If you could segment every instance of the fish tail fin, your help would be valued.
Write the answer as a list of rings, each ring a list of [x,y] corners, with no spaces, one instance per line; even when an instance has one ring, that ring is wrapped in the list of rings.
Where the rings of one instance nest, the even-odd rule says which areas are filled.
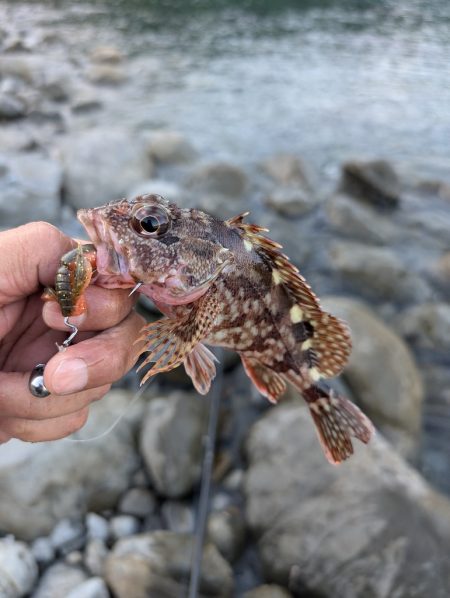
[[[368,443],[374,432],[374,428],[371,422],[356,405],[347,399],[339,395],[332,389],[312,385],[308,388],[302,390],[302,394],[308,404],[312,418],[315,424],[317,433],[328,461],[333,464],[338,464],[353,454],[353,447],[351,437],[355,437],[364,443]]]

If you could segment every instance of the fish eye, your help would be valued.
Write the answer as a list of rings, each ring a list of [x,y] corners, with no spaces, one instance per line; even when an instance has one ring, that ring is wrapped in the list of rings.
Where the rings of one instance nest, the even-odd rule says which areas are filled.
[[[141,205],[134,208],[131,218],[131,225],[135,232],[144,237],[157,237],[166,233],[170,225],[170,218],[168,213],[164,208],[157,206]]]

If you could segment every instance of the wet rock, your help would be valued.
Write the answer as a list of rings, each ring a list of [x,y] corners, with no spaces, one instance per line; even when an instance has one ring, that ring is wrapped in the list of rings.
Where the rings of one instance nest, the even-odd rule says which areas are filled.
[[[397,206],[400,200],[401,186],[398,176],[389,163],[382,160],[363,162],[354,161],[344,164],[342,170],[342,176],[340,186],[340,190],[355,197],[356,199],[367,202],[376,206],[393,208]]]
[[[426,282],[419,275],[412,272],[410,267],[399,258],[394,251],[385,247],[371,247],[361,243],[351,242],[336,242],[331,246],[330,257],[332,266],[342,277],[344,283],[360,294],[368,298],[379,301],[420,302],[425,300],[431,296],[431,291]]]
[[[421,416],[424,393],[421,377],[413,357],[406,344],[364,304],[351,299],[331,297],[322,302],[325,308],[348,323],[352,332],[353,347],[349,362],[344,371],[344,376],[354,396],[367,414],[392,442],[397,441],[396,446],[405,455],[410,455],[417,446],[421,424]],[[396,435],[395,430],[406,433]]]
[[[87,537],[90,539],[99,539],[107,542],[109,535],[109,524],[107,520],[103,517],[95,513],[88,513],[86,516],[86,523]]]
[[[3,598],[19,598],[28,594],[33,588],[38,576],[38,568],[35,559],[26,544],[17,541],[12,537],[5,537],[0,539],[0,596]]]
[[[164,531],[157,531],[124,539],[117,542],[107,560],[105,570],[105,579],[117,598],[146,598],[151,595],[160,598],[172,598],[181,594],[186,590],[191,568],[192,539],[190,535]],[[226,598],[232,596],[233,580],[231,568],[213,545],[207,543],[204,548],[200,584],[200,596],[220,597]]]
[[[249,591],[244,594],[243,598],[290,598],[291,594],[284,588],[280,586],[273,584],[266,584],[257,587]]]
[[[139,531],[139,521],[134,517],[130,515],[119,515],[112,518],[110,522],[110,532],[111,536],[114,540],[135,534]]]
[[[129,198],[136,197],[140,195],[151,194],[155,194],[160,195],[169,201],[176,203],[180,203],[181,189],[176,183],[160,179],[149,179],[132,187],[126,196]]]
[[[351,598],[374,598],[424,596],[443,598],[450,592],[450,585],[445,558],[450,546],[450,502],[431,489],[419,474],[407,465],[380,435],[374,438],[368,447],[356,443],[356,453],[349,461],[338,467],[331,467],[322,454],[308,410],[299,402],[293,401],[271,409],[251,430],[245,447],[249,463],[245,486],[248,524],[256,535],[266,579],[291,588],[293,593],[316,592],[321,595]]]
[[[398,329],[402,335],[417,346],[444,352],[447,356],[450,348],[450,304],[446,303],[430,303],[432,302],[416,306],[400,314],[398,321]]]
[[[71,590],[67,595],[66,598],[109,598],[110,594],[106,585],[104,581],[99,577],[95,577],[85,581]]]
[[[165,130],[158,130],[145,135],[148,146],[148,150],[151,158],[158,162],[165,164],[186,163],[190,162],[196,157],[197,153],[185,136],[181,133],[175,131]]]
[[[74,519],[82,518],[88,510],[100,510],[113,507],[128,485],[129,480],[138,463],[133,437],[140,411],[134,407],[132,415],[124,418],[105,438],[90,442],[78,443],[68,440],[34,444],[12,441],[0,447],[0,483],[2,498],[0,505],[0,528],[25,539],[32,539],[50,533],[58,521],[69,516]],[[102,433],[125,412],[129,403],[129,394],[123,391],[112,391],[102,401],[91,405],[89,421],[80,435],[84,438],[93,438]]]
[[[244,544],[245,538],[245,525],[242,514],[238,508],[232,506],[224,510],[211,513],[208,519],[208,524],[207,529],[208,539],[214,544],[225,559],[229,562],[234,562],[240,554]]]
[[[145,147],[131,134],[123,130],[109,128],[105,129],[95,128],[95,130],[83,131],[73,135],[63,143],[62,152],[65,167],[64,184],[66,201],[74,208],[92,207],[96,205],[101,205],[115,198],[124,197],[129,190],[137,181],[145,179],[152,174],[152,165],[145,151]]]
[[[158,492],[167,497],[176,498],[187,494],[200,479],[201,471],[202,440],[206,427],[206,421],[208,405],[205,398],[196,395],[182,394],[177,393],[165,398],[158,398],[151,401],[148,407],[140,437],[140,450],[154,485]]]
[[[300,187],[279,187],[272,191],[265,201],[266,205],[283,216],[295,218],[304,215],[318,205],[318,201],[311,191]]]
[[[230,164],[220,162],[218,163],[213,163],[201,166],[195,169],[193,173],[187,182],[187,186],[192,192],[200,195],[211,194],[221,195],[227,197],[241,197],[245,191],[247,184],[247,178],[244,172],[237,166]]]
[[[450,252],[449,252],[440,257],[438,261],[435,265],[435,269],[438,275],[444,283],[450,284]]]
[[[12,95],[4,93],[0,95],[0,120],[12,120],[18,118],[24,117],[27,112],[27,104],[22,98]]]
[[[91,574],[95,576],[103,576],[104,564],[108,553],[108,549],[103,541],[98,539],[94,539],[89,541],[85,548],[84,561],[84,565]]]
[[[55,222],[58,216],[60,201],[60,191],[62,183],[62,172],[60,164],[54,160],[36,153],[24,154],[19,154],[0,155],[0,220],[3,225],[13,226],[34,220],[44,220]]]
[[[50,540],[54,549],[65,554],[82,547],[84,545],[85,537],[85,531],[84,527],[80,521],[76,521],[66,518],[58,522],[50,535]]]
[[[165,524],[170,531],[181,533],[192,533],[194,530],[194,513],[191,505],[181,501],[167,500],[162,505],[161,513]]]
[[[37,563],[42,566],[45,566],[52,562],[55,558],[55,550],[50,539],[45,537],[40,537],[42,538],[38,538],[32,543],[31,548],[32,553]]]
[[[273,180],[282,185],[296,184],[310,189],[308,178],[304,164],[297,156],[288,154],[281,153],[273,156],[266,160],[262,165],[264,170]]]
[[[126,81],[127,77],[126,71],[120,66],[107,64],[98,64],[88,68],[87,77],[91,83],[99,85],[108,85],[115,86],[123,84]]]
[[[56,598],[67,597],[71,591],[82,583],[87,579],[86,573],[79,568],[62,563],[56,563],[47,569],[43,575],[35,591],[31,598]]]
[[[97,63],[108,64],[117,64],[123,61],[124,57],[122,52],[116,47],[112,46],[98,46],[92,51],[90,56],[92,61]]]
[[[144,518],[155,511],[156,507],[156,500],[154,495],[150,490],[143,488],[130,488],[121,499],[119,506],[119,512],[136,517]]]
[[[387,218],[380,215],[368,206],[362,204],[343,195],[336,195],[328,200],[325,207],[328,219],[332,227],[336,232],[360,241],[369,242],[376,244],[385,244],[389,243],[398,236],[398,229]]]

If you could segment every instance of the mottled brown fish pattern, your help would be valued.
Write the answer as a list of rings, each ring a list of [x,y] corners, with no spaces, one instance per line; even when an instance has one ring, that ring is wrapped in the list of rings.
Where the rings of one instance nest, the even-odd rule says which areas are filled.
[[[98,208],[80,210],[78,215],[97,250],[97,284],[109,287],[135,287],[154,301],[165,317],[145,327],[139,340],[138,353],[149,353],[140,368],[153,364],[143,377],[142,383],[152,376],[183,364],[196,389],[203,394],[208,391],[216,372],[214,356],[206,345],[227,347],[239,353],[246,373],[261,393],[273,402],[277,402],[286,389],[287,382],[293,384],[308,404],[321,443],[329,462],[338,463],[353,454],[352,436],[367,444],[374,430],[371,422],[355,405],[325,385],[324,380],[339,374],[347,363],[351,349],[351,338],[347,325],[322,309],[319,301],[297,269],[281,251],[281,246],[266,236],[267,229],[245,222],[247,212],[224,222],[196,209],[182,209],[157,195],[144,195],[131,200],[120,200]]]

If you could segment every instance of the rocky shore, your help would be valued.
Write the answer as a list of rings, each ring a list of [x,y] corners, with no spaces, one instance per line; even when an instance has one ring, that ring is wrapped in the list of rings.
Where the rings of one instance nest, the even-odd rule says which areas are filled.
[[[277,407],[271,407],[251,388],[236,358],[226,355],[212,505],[200,587],[202,596],[258,598],[301,596],[373,598],[447,597],[450,593],[447,556],[450,546],[450,469],[448,435],[450,416],[450,182],[386,160],[356,160],[344,162],[334,183],[325,189],[306,156],[274,152],[263,160],[241,164],[203,156],[182,132],[142,121],[106,122],[105,116],[131,95],[134,77],[153,77],[156,66],[113,45],[98,45],[93,38],[81,49],[55,31],[40,26],[28,32],[0,23],[0,229],[37,219],[49,220],[73,236],[82,234],[74,214],[78,208],[99,205],[117,197],[156,192],[184,207],[199,207],[223,219],[250,209],[252,221],[270,228],[270,236],[281,243],[330,311],[345,319],[352,329],[354,349],[349,366],[336,384],[372,418],[380,434],[369,448],[359,446],[354,459],[337,469],[324,460],[302,402],[292,392]],[[94,438],[126,411],[126,417],[102,439],[77,443],[70,440],[32,445],[12,441],[0,449],[0,596],[7,598],[108,598],[174,597],[183,595],[189,571],[209,399],[195,395],[183,374],[177,370],[160,379],[135,406],[128,408],[137,380],[131,374],[100,403],[94,405],[82,438]]]

